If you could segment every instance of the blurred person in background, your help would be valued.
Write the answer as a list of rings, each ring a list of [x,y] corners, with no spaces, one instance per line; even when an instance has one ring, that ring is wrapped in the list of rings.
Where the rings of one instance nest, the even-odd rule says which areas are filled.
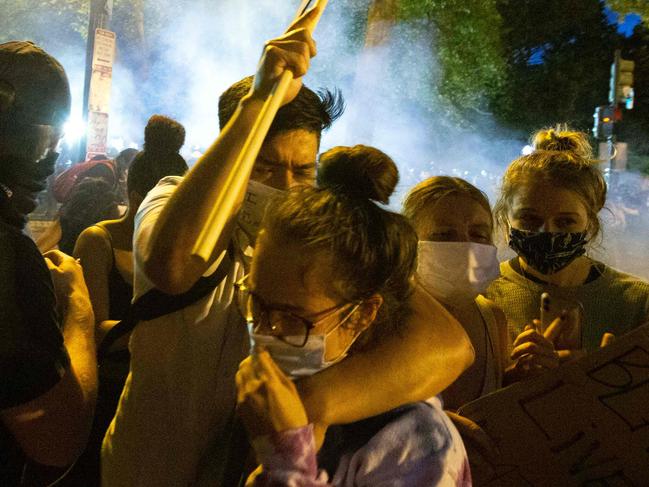
[[[185,129],[179,122],[161,115],[153,115],[145,128],[145,139],[144,150],[137,155],[130,166],[127,177],[128,199],[129,203],[126,214],[122,218],[102,221],[85,229],[77,239],[74,254],[83,264],[83,272],[88,288],[96,322],[95,336],[99,350],[107,333],[119,322],[130,319],[130,310],[133,293],[133,259],[132,246],[135,214],[147,193],[165,176],[181,176],[187,171],[187,165],[179,153],[185,139]],[[100,453],[103,437],[114,415],[129,370],[130,356],[128,349],[129,332],[125,332],[111,344],[105,344],[106,350],[100,357],[99,392],[94,422],[87,448],[65,481],[65,485],[75,485],[88,487],[100,485]],[[77,186],[83,187],[90,179],[86,179]]]
[[[96,178],[105,180],[119,196],[120,200],[120,204],[125,204],[128,199],[126,187],[126,181],[129,168],[134,158],[138,152],[137,149],[127,148],[119,153],[115,159],[110,159],[105,155],[96,155],[87,161],[78,163],[59,174],[54,181],[53,190],[54,196],[59,203],[65,203],[71,196],[73,189],[86,178]]]

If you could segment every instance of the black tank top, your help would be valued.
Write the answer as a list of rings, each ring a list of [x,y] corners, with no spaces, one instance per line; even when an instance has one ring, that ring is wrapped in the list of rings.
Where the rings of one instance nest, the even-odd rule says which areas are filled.
[[[111,249],[112,263],[108,278],[109,302],[109,320],[122,320],[126,315],[128,309],[129,309],[133,294],[133,285],[125,280],[117,269],[113,243],[111,235],[109,231],[103,227],[97,225],[105,232],[108,237]]]

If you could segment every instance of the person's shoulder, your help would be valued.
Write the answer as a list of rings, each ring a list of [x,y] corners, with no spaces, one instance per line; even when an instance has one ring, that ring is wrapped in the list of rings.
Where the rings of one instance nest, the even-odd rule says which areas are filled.
[[[365,445],[355,452],[349,462],[345,462],[341,465],[358,465],[355,480],[359,483],[370,479],[383,481],[386,485],[397,479],[405,485],[429,485],[430,479],[446,477],[462,467],[466,462],[465,454],[457,433],[449,418],[442,409],[440,399],[434,398],[428,401],[412,403],[400,407],[380,416],[388,419],[385,425],[374,434]]]
[[[486,296],[482,295],[478,295],[475,301],[478,308],[483,315],[483,311],[489,310],[493,315],[497,325],[502,325],[502,324],[506,325],[506,316],[504,312],[500,306],[492,299]]]
[[[517,271],[514,267],[513,262],[514,258],[509,260],[505,260],[500,263],[500,277],[495,280],[501,282],[508,281],[513,281],[517,280],[522,277]]]
[[[80,236],[84,235],[84,238],[104,240],[109,240],[108,230],[105,226],[97,224],[85,228],[81,233]]]
[[[178,186],[183,180],[185,176],[181,176],[169,175],[171,176],[166,176],[160,179],[156,185],[152,190],[160,189],[165,188],[174,188]]]
[[[183,176],[166,176],[159,180],[157,184],[148,192],[138,209],[137,214],[148,211],[152,207],[159,205],[163,201],[169,198],[177,188],[183,180]]]
[[[17,257],[20,251],[19,246],[27,244],[25,242],[21,243],[22,238],[6,224],[0,222],[0,255],[3,255],[0,259],[0,282],[2,282],[2,286],[0,286],[0,298],[2,302],[1,306],[12,300],[13,284],[17,266]]]
[[[529,289],[537,286],[537,284],[527,279],[517,271],[513,265],[512,266],[513,259],[500,262],[500,276],[490,283],[486,295],[488,298],[492,299],[496,296],[507,294],[519,288]]]
[[[166,176],[158,181],[158,182],[147,194],[137,210],[135,218],[135,224],[136,228],[140,226],[142,221],[148,214],[164,205],[174,192],[183,180],[183,176]]]
[[[642,278],[634,275],[614,268],[603,263],[595,262],[595,264],[599,269],[604,282],[605,282],[609,285],[618,286],[625,288],[634,288],[649,293],[649,282]]]
[[[23,242],[31,240],[24,233],[14,226],[4,222],[0,219],[0,242],[4,242],[5,244],[9,244],[14,245],[18,242]]]
[[[438,451],[446,447],[451,438],[448,418],[442,409],[440,400],[436,397],[425,401],[421,401],[405,405],[391,412],[391,420],[372,438],[371,443],[382,443],[386,441],[400,447],[407,447],[414,450],[423,450],[432,449]]]
[[[97,225],[92,225],[82,231],[77,240],[75,247],[75,257],[78,252],[90,253],[101,252],[103,253],[112,251],[108,230],[101,226]]]

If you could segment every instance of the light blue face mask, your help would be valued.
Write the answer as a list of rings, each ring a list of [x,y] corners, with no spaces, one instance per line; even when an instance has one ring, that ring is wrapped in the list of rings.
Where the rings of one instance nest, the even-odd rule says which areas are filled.
[[[338,356],[331,360],[325,360],[326,355],[326,338],[346,322],[358,308],[361,304],[356,304],[339,324],[325,334],[310,334],[304,346],[298,347],[286,343],[274,336],[254,333],[252,323],[248,324],[252,353],[255,353],[255,347],[262,347],[266,349],[274,361],[286,375],[293,379],[309,376],[322,371],[344,359],[352,345],[358,337],[358,334]]]
[[[500,275],[496,246],[471,242],[451,242],[419,241],[418,246],[418,260],[417,275],[421,283],[432,295],[445,304],[462,304],[472,301],[481,293],[485,292],[490,283]]]

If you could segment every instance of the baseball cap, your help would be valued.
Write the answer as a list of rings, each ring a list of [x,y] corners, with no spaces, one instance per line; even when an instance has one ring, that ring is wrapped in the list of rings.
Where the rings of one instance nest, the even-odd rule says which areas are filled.
[[[26,41],[11,41],[0,45],[0,114],[8,113],[12,119],[20,123],[29,124],[58,126],[63,124],[69,116],[71,101],[69,83],[62,65],[53,57],[32,42]]]

